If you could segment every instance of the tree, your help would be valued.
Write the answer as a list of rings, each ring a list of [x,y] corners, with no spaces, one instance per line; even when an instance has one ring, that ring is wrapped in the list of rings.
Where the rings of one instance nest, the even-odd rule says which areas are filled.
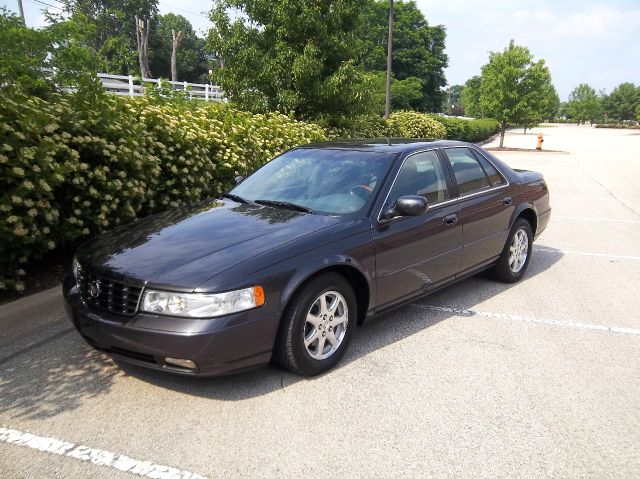
[[[601,107],[601,101],[595,90],[587,84],[582,83],[573,90],[569,96],[569,100],[567,104],[567,110],[572,119],[576,120],[578,125],[587,121],[593,122],[600,117],[602,112]]]
[[[516,45],[512,40],[507,48],[502,52],[494,52],[490,54],[489,62],[482,67],[480,86],[480,107],[487,115],[499,121],[501,127],[500,148],[504,143],[504,138],[507,127],[514,124],[529,125],[538,123],[542,118],[547,105],[551,79],[550,73],[543,59],[533,62],[533,56],[526,47]]]
[[[462,85],[450,85],[445,91],[446,95],[446,99],[444,109],[443,107],[443,112],[450,114],[455,110],[461,108],[461,96],[464,86]]]
[[[173,36],[172,31],[181,32],[179,46],[176,57],[177,76],[179,81],[198,82],[206,81],[209,68],[205,50],[205,40],[197,36],[190,22],[183,16],[170,13],[164,15],[158,15],[152,29],[149,42],[150,46],[150,64],[152,72],[159,78],[172,78],[171,65],[171,59],[173,48]]]
[[[49,90],[48,81],[42,68],[50,66],[48,54],[51,48],[50,37],[44,32],[25,27],[21,18],[0,8],[0,86],[19,86],[27,93],[42,96]]]
[[[640,103],[636,108],[635,113],[636,111],[636,118],[639,122],[640,120]]]
[[[623,121],[626,120],[633,120],[635,116],[635,109],[640,103],[640,87],[636,87],[633,83],[626,82],[619,85],[612,91],[610,95],[604,97],[603,102],[603,109],[607,112],[609,117],[615,119]]]
[[[401,80],[411,77],[420,79],[422,86],[422,98],[412,103],[411,108],[427,111],[440,111],[445,97],[442,89],[446,84],[444,70],[447,66],[448,58],[444,52],[445,46],[446,31],[444,26],[430,26],[414,1],[394,1],[393,51],[393,74],[396,79]],[[368,71],[384,71],[386,66],[386,52],[388,25],[389,0],[368,0],[361,3],[360,13],[361,19],[359,30],[359,63]]]
[[[481,77],[477,75],[467,80],[461,92],[460,99],[465,115],[467,116],[479,118],[484,117],[484,113],[481,108],[480,101],[480,89]]]
[[[149,19],[145,18],[140,19],[135,15],[136,42],[140,69],[140,76],[143,78],[150,78],[152,77],[149,65],[148,50],[148,46],[150,30]]]
[[[560,103],[560,98],[553,84],[549,84],[547,94],[547,106],[543,113],[543,120],[552,122],[557,118],[560,111],[561,101]]]
[[[152,30],[158,11],[158,0],[61,0],[57,3],[62,4],[63,13],[57,14],[49,14],[48,19],[51,24],[60,28],[64,28],[72,35],[69,39],[70,42],[92,53],[94,57],[93,61],[99,70],[116,74],[135,74],[139,70],[136,40],[136,16],[149,19]]]
[[[179,46],[182,36],[182,32],[172,29],[172,42],[171,65],[171,80],[177,83],[178,79],[178,75],[177,58]]]
[[[273,2],[269,0],[216,0],[210,17],[215,26],[209,32],[208,45],[224,67],[214,70],[214,77],[233,101],[245,108],[256,111],[275,110],[305,118],[326,115],[331,117],[369,112],[374,106],[375,76],[365,72],[355,64],[356,34],[361,6],[358,0],[306,0]]]

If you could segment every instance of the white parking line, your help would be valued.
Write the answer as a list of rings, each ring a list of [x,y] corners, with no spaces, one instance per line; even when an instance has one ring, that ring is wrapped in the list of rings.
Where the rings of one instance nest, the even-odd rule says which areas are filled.
[[[542,247],[536,246],[533,250],[541,253],[562,254],[569,254],[587,256],[600,257],[612,259],[624,259],[629,260],[640,261],[640,256],[618,255],[599,253],[584,252],[568,250],[562,250]]]
[[[45,437],[5,427],[0,427],[0,442],[26,447],[53,454],[77,459],[92,465],[109,467],[136,475],[156,479],[206,479],[205,477],[197,474],[171,467],[160,465],[147,461],[137,460],[124,455],[76,444],[50,437]]]
[[[486,312],[467,309],[459,309],[448,307],[419,304],[413,304],[412,307],[419,309],[450,313],[457,316],[476,316],[496,319],[527,322],[575,328],[632,335],[640,335],[640,329],[625,328],[619,327],[585,323],[570,321],[543,319],[509,314]]]
[[[563,200],[581,200],[608,201],[618,201],[616,198],[612,197],[585,196],[573,196],[557,194],[554,194],[554,199],[559,198]]]
[[[610,222],[633,223],[640,223],[640,220],[620,219],[607,218],[597,217],[584,217],[572,216],[554,215],[554,218],[567,219],[580,221],[595,222]]]

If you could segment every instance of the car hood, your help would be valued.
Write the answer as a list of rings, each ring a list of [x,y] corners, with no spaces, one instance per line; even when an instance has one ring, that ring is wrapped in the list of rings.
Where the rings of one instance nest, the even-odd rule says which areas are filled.
[[[215,275],[246,260],[309,234],[339,223],[341,218],[323,215],[315,215],[257,205],[236,203],[232,201],[209,200],[194,205],[160,213],[115,229],[86,242],[79,249],[77,255],[80,264],[95,273],[117,279],[126,279],[186,291],[195,289],[198,285]]]

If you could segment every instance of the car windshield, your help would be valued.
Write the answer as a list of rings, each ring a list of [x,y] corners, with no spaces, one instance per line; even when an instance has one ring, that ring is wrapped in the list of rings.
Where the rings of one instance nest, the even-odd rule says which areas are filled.
[[[311,211],[315,213],[344,216],[365,215],[395,155],[387,153],[330,149],[301,148],[287,152],[271,161],[251,175],[228,193],[239,198],[268,206]]]

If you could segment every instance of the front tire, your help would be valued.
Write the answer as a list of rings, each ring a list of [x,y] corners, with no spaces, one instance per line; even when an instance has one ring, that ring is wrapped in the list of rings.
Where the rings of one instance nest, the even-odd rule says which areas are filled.
[[[356,325],[357,313],[357,302],[352,288],[343,276],[335,273],[327,273],[306,284],[297,292],[284,313],[275,348],[275,360],[282,366],[297,374],[311,376],[323,373],[334,367],[346,352]]]
[[[520,217],[514,224],[511,230],[504,248],[498,261],[491,271],[493,277],[501,282],[510,283],[514,283],[520,280],[526,272],[531,258],[533,237],[532,229],[528,221]]]

